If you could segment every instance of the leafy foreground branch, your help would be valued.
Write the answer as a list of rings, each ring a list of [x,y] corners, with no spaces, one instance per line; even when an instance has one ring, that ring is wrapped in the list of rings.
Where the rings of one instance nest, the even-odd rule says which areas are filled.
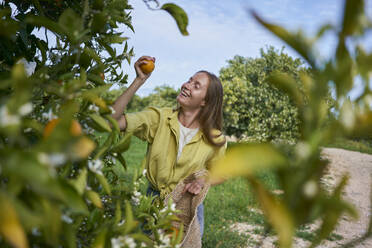
[[[122,86],[127,83],[128,75],[121,71],[123,61],[130,63],[135,51],[129,47],[125,33],[134,31],[131,20],[132,9],[127,0],[102,0],[28,1],[10,0],[0,2],[0,187],[0,247],[7,247],[144,247],[176,247],[182,237],[182,231],[172,230],[170,223],[176,217],[173,205],[152,204],[153,198],[142,195],[139,190],[143,177],[140,169],[133,178],[128,174],[123,153],[129,148],[130,136],[125,136],[120,132],[117,122],[111,118],[113,102],[104,95],[113,84],[107,82],[115,82]],[[173,4],[164,4],[162,9],[176,19],[182,33],[187,34],[187,16],[181,8]],[[152,239],[145,235],[143,229],[153,233]],[[40,31],[43,35],[35,36],[33,31]]]
[[[310,74],[299,72],[299,81],[303,90],[299,91],[295,78],[285,73],[279,72],[273,74],[268,80],[272,85],[286,93],[298,108],[299,128],[299,138],[297,143],[289,153],[284,152],[284,146],[269,143],[253,144],[243,144],[235,146],[228,151],[224,160],[218,162],[212,171],[212,180],[224,177],[231,177],[244,176],[251,186],[271,228],[278,234],[279,247],[292,247],[292,243],[295,232],[300,226],[320,220],[321,224],[310,247],[314,247],[318,245],[333,232],[343,213],[356,218],[357,214],[353,206],[342,198],[342,192],[347,182],[348,176],[344,175],[339,184],[329,193],[320,182],[328,163],[320,158],[320,148],[340,137],[371,137],[372,131],[371,91],[369,87],[372,58],[372,54],[365,52],[360,42],[364,34],[372,28],[371,21],[366,18],[364,1],[346,0],[344,6],[343,22],[338,26],[333,27],[326,25],[320,28],[315,38],[306,38],[301,31],[291,32],[280,26],[268,22],[264,20],[254,12],[251,13],[259,23],[298,52],[310,67]],[[327,32],[337,33],[338,43],[333,57],[327,61],[322,61],[315,55],[314,44]],[[272,172],[278,179],[279,184],[284,193],[279,197],[271,193],[257,177],[257,173],[264,170]],[[364,85],[364,90],[360,97],[352,101],[348,98],[348,94],[354,85],[357,77],[361,78]],[[336,117],[329,119],[329,108],[324,99],[332,89],[336,92],[334,109]],[[364,236],[348,243],[343,247],[352,247],[371,236],[372,220],[371,216],[370,224]]]

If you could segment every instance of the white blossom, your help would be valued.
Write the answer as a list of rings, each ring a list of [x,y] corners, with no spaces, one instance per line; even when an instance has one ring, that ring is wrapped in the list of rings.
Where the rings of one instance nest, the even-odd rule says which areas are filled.
[[[145,168],[142,173],[142,174],[145,178],[147,171]]]
[[[159,239],[159,243],[154,246],[156,248],[166,248],[170,247],[170,240],[171,242],[169,235],[164,235],[164,232],[163,231],[159,229],[158,231]]]
[[[26,71],[26,75],[29,76],[33,74],[35,70],[37,63],[35,62],[29,62],[24,58],[23,58],[19,60],[18,59],[17,64],[23,64]]]
[[[69,224],[73,223],[73,221],[68,215],[64,214],[61,216],[61,219],[65,222]]]
[[[134,205],[138,206],[140,202],[141,194],[139,191],[134,191],[132,196],[131,199]]]
[[[135,243],[134,239],[128,236],[120,236],[117,238],[112,238],[111,240],[111,244],[112,248],[123,248],[121,247],[130,248],[134,248],[136,247],[136,243]]]
[[[31,103],[26,103],[22,105],[18,110],[19,114],[22,116],[24,116],[28,114],[32,111],[33,107]]]
[[[20,119],[18,115],[14,115],[10,113],[9,112],[7,106],[2,106],[0,109],[0,126],[3,126],[18,125],[20,121]]]
[[[308,143],[300,142],[296,145],[295,149],[297,156],[302,159],[306,159],[309,155],[310,157],[311,152],[311,148],[309,144]]]
[[[109,106],[109,110],[110,109],[112,114],[115,114],[116,113],[115,109],[111,106]]]
[[[94,104],[91,104],[88,108],[88,110],[92,111],[97,112],[99,111],[99,107]]]
[[[313,180],[310,180],[306,182],[303,187],[303,191],[306,196],[310,198],[314,197],[318,191],[318,187],[317,183]]]
[[[25,134],[26,133],[31,132],[32,128],[29,127],[29,128],[24,129]]]
[[[58,117],[53,113],[52,109],[48,109],[50,110],[47,112],[42,113],[42,118],[47,120],[49,121]]]
[[[103,165],[102,161],[99,159],[94,160],[88,161],[88,168],[93,172],[97,174],[103,175],[102,171]]]
[[[38,155],[38,159],[40,163],[51,165],[52,167],[56,167],[61,165],[65,163],[67,159],[66,155],[62,153],[55,153],[49,154],[43,153],[39,153]]]

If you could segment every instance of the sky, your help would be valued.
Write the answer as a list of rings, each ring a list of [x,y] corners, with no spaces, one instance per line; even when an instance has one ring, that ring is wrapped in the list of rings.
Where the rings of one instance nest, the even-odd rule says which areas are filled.
[[[343,0],[232,0],[157,0],[161,5],[168,2],[174,3],[182,7],[186,12],[189,20],[188,31],[190,36],[183,36],[179,31],[175,21],[167,12],[150,10],[142,0],[128,0],[133,9],[131,13],[135,33],[123,25],[119,29],[128,39],[128,47],[134,47],[135,55],[130,65],[124,60],[121,68],[128,76],[129,85],[135,78],[134,62],[143,55],[156,57],[155,69],[148,80],[136,93],[141,96],[145,96],[151,93],[156,86],[167,85],[177,89],[195,73],[200,70],[206,70],[218,75],[221,68],[228,65],[227,61],[237,55],[254,58],[259,57],[260,49],[269,46],[273,46],[278,49],[285,47],[284,51],[293,57],[300,57],[297,53],[268,31],[253,18],[249,11],[253,10],[269,22],[281,25],[293,32],[301,29],[307,36],[312,37],[322,25],[329,23],[335,25],[339,24],[342,20],[343,6]],[[316,50],[318,55],[324,60],[333,55],[337,44],[335,32],[329,32],[317,43]],[[367,51],[372,51],[372,32],[370,32],[362,42]],[[351,100],[359,95],[363,85],[359,81],[350,94]],[[372,19],[372,0],[365,0],[368,18]],[[122,52],[124,45],[115,45],[118,55]],[[44,31],[33,31],[38,37],[45,37]],[[54,35],[49,35],[49,40],[55,43]],[[120,87],[114,84],[111,89]]]
[[[304,33],[310,36],[315,34],[319,27],[324,23],[338,24],[342,18],[343,0],[262,0],[258,1],[250,0],[172,0],[172,2],[182,7],[187,13],[189,20],[188,32],[190,36],[182,36],[177,27],[172,17],[164,11],[150,11],[142,0],[129,0],[129,4],[133,6],[132,17],[132,23],[135,29],[135,33],[125,27],[121,27],[124,36],[129,37],[128,45],[134,47],[135,56],[131,65],[126,62],[122,63],[122,69],[129,75],[128,82],[131,83],[135,77],[134,62],[142,55],[152,56],[156,58],[155,70],[147,81],[137,92],[140,96],[148,95],[156,86],[169,85],[177,89],[195,73],[199,70],[208,70],[218,76],[221,68],[227,66],[227,60],[231,59],[236,55],[247,57],[258,57],[260,49],[271,45],[279,49],[286,47],[284,51],[294,57],[299,57],[299,55],[255,21],[248,10],[254,10],[267,21],[282,25],[291,30],[303,29]],[[317,47],[318,53],[324,59],[329,58],[334,52],[336,44],[335,33],[330,33],[321,39]],[[367,50],[372,50],[372,33],[363,41]],[[366,0],[368,17],[372,17],[372,0]],[[166,3],[171,0],[159,0],[160,5]]]

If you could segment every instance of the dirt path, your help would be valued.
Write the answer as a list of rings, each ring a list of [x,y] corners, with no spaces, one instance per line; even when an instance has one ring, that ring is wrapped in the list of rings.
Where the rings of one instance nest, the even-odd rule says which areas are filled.
[[[371,200],[370,199],[372,192],[371,186],[372,180],[371,176],[372,172],[372,155],[335,148],[324,148],[322,152],[322,156],[330,160],[329,173],[324,178],[324,182],[331,187],[337,184],[341,178],[345,173],[349,173],[350,177],[347,185],[344,191],[344,198],[355,206],[359,214],[359,219],[355,221],[351,220],[346,216],[342,218],[335,232],[338,235],[342,236],[342,240],[329,241],[327,240],[317,247],[337,247],[363,234],[367,228],[369,219],[372,212]],[[249,234],[252,238],[257,240],[261,236],[254,234],[253,230],[257,227],[243,223],[236,223],[231,226],[232,230],[242,233]],[[274,237],[268,237],[264,239],[262,247],[268,248],[275,247],[273,244],[276,238]],[[309,242],[300,238],[295,239],[294,247],[308,247]],[[372,248],[372,238],[371,238],[354,247],[363,248]],[[316,225],[308,226],[310,231],[314,229]],[[256,247],[249,244],[248,247]]]

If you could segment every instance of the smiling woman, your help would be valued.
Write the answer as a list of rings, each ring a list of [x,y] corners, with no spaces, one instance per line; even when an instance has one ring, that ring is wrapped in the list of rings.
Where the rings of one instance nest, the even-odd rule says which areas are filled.
[[[174,109],[170,108],[159,108],[149,107],[142,112],[122,114],[128,103],[139,88],[150,77],[151,73],[145,74],[140,67],[149,60],[155,63],[155,57],[143,56],[136,61],[135,66],[137,77],[125,92],[118,98],[113,106],[116,113],[112,115],[118,122],[121,130],[134,135],[148,142],[148,149],[146,157],[146,176],[149,182],[148,194],[157,195],[163,200],[174,194],[177,188],[178,199],[182,199],[176,207],[181,209],[180,204],[187,199],[192,202],[198,202],[193,211],[185,228],[186,234],[193,232],[192,228],[198,225],[198,241],[195,247],[201,246],[201,238],[203,233],[204,219],[202,199],[204,198],[209,186],[207,179],[208,170],[215,161],[225,154],[226,142],[222,132],[222,113],[223,91],[220,80],[214,75],[206,71],[198,71],[186,82],[182,84],[180,93],[177,97],[178,107]],[[197,225],[193,224],[193,215],[197,216]],[[185,211],[180,215],[186,215]]]

